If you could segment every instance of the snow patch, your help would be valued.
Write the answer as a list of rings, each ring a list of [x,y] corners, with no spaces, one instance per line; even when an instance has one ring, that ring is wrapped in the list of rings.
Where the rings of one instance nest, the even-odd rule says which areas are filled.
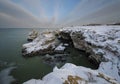
[[[14,77],[9,75],[12,70],[16,68],[17,67],[10,67],[8,68],[7,68],[1,71],[0,74],[0,84],[9,84],[14,81],[16,80],[13,78]]]
[[[79,84],[85,84],[87,82],[89,84],[101,84],[106,83],[104,84],[109,84],[113,83],[118,84],[118,82],[111,77],[105,74],[101,73],[100,72],[96,70],[92,70],[88,68],[83,67],[74,65],[75,64],[66,63],[63,67],[59,69],[55,67],[53,71],[53,72],[50,73],[44,77],[42,78],[44,79],[40,80],[32,79],[28,81],[23,83],[24,84],[62,84],[66,82],[72,83],[71,82],[70,80],[74,80],[75,81]],[[72,84],[74,84],[73,82]]]
[[[55,51],[64,51],[66,47],[62,45],[64,44],[61,43],[60,45],[55,48]]]

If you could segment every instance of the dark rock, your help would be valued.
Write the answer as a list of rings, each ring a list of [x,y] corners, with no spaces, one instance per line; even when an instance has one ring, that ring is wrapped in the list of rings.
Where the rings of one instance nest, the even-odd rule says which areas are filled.
[[[64,43],[68,43],[72,42],[70,34],[70,32],[66,32],[62,31],[59,33],[58,39]]]
[[[28,41],[32,41],[36,38],[38,37],[38,32],[34,30],[33,29],[31,33],[30,31],[28,38],[27,39]]]

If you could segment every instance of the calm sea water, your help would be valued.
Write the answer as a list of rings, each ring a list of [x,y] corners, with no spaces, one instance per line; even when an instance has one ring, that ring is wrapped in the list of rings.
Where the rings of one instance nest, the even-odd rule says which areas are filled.
[[[24,58],[21,53],[22,45],[23,44],[27,42],[27,38],[28,34],[32,29],[28,28],[10,28],[6,29],[2,28],[1,30],[0,28],[0,38],[1,36],[0,41],[0,71],[8,67],[14,66],[18,67],[17,68],[13,70],[10,74],[11,75],[17,80],[17,84],[21,84],[23,82],[28,80],[32,78],[36,78],[37,79],[41,78],[45,75],[52,71],[53,67],[54,66],[47,65],[49,64],[44,63],[41,57],[42,56],[37,56],[29,58]],[[68,61],[66,62],[70,62],[73,63],[77,65],[80,65],[92,68],[96,68],[95,67],[92,63],[91,65],[90,63],[87,59],[87,57],[81,55],[84,55],[81,53],[80,55],[80,52],[70,48],[69,50],[70,52],[70,57]],[[39,28],[41,29],[35,29],[41,32],[47,30],[43,28]]]

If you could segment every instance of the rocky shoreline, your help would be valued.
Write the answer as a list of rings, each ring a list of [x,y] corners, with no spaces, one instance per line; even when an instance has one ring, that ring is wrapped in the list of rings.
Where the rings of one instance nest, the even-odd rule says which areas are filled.
[[[31,42],[29,43],[24,44],[22,50],[22,55],[25,56],[32,56],[37,55],[40,54],[38,55],[43,54],[41,55],[50,54],[59,53],[63,53],[63,52],[65,48],[64,44],[60,43],[60,42],[57,38],[56,34],[58,34],[54,31],[50,32],[45,32],[41,33],[38,37]]]
[[[88,56],[87,56],[90,60],[96,64],[100,65],[99,66],[98,70],[95,72],[100,73],[102,73],[102,76],[105,79],[101,81],[97,81],[99,80],[99,78],[95,78],[96,83],[99,84],[103,83],[110,84],[118,84],[119,81],[120,83],[120,42],[119,44],[120,38],[120,26],[106,26],[100,25],[102,26],[86,26],[72,27],[68,27],[61,29],[57,31],[47,32],[45,32],[41,34],[32,41],[32,42],[24,44],[22,50],[23,56],[33,56],[39,54],[53,54],[64,53],[64,51],[68,45],[72,45],[76,48],[78,49],[86,52]],[[63,84],[61,83],[68,84],[69,84],[69,74],[70,76],[69,72],[66,76],[65,74],[65,78],[62,82],[57,84]],[[45,76],[45,80],[39,80],[39,82],[41,81],[39,84],[42,84],[42,81],[46,81],[46,77],[50,80],[51,81],[50,77],[49,79],[49,73],[47,76]],[[97,75],[93,75],[96,74],[91,71],[90,73],[93,78],[99,76]],[[68,68],[75,65],[68,64],[68,65],[66,63],[67,67],[64,68],[66,69],[70,69]],[[85,84],[85,81],[82,80],[77,80],[77,83],[79,84],[80,81],[84,84]],[[107,77],[108,78],[106,81],[106,76],[103,76],[104,75],[109,75],[110,77],[111,78]],[[51,74],[53,74],[57,72],[53,70],[53,71]],[[74,78],[75,75],[72,74],[71,78]],[[83,78],[84,76],[82,77],[81,75],[77,77],[79,78]],[[61,67],[58,71],[60,75]],[[68,77],[68,81],[66,83],[66,77]],[[87,83],[91,83],[93,82],[89,82],[86,78]],[[54,82],[56,83],[54,79],[53,82],[49,84],[53,84]],[[84,74],[84,70],[80,72]],[[89,69],[87,68],[84,69],[89,71]],[[30,84],[30,83],[28,80],[29,83],[23,83],[26,84]],[[87,75],[84,75],[89,78],[87,73]],[[60,80],[62,79],[58,78],[59,81],[62,81]],[[72,72],[76,73],[78,72],[74,71]],[[81,67],[79,66],[74,66],[77,67]],[[61,76],[64,78],[64,75]],[[31,84],[35,84],[36,83],[32,83]],[[46,84],[47,84],[49,83],[43,83]],[[69,65],[71,66],[68,67],[68,66]],[[112,82],[111,80],[112,78]],[[38,81],[37,79],[36,81]]]

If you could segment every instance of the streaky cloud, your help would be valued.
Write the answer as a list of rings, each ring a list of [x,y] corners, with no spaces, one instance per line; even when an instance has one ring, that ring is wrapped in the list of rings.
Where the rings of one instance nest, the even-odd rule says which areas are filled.
[[[63,25],[77,25],[86,24],[95,23],[99,23],[103,24],[107,23],[118,22],[116,21],[120,22],[119,17],[120,11],[119,7],[120,9],[120,0],[98,0],[100,1],[96,0],[82,0],[74,10],[72,11],[71,12],[66,19],[64,19],[66,23]]]
[[[120,22],[120,4],[120,0],[18,0],[0,0],[0,27],[22,27],[59,27],[64,26],[79,25],[95,23],[105,24],[110,23]]]
[[[19,6],[14,3],[11,2],[7,0],[1,0],[0,3],[0,19],[1,17],[0,23],[0,27],[4,28],[8,27],[6,28],[11,27],[43,27],[46,25],[44,23],[40,22],[40,20],[36,17],[23,8]]]

